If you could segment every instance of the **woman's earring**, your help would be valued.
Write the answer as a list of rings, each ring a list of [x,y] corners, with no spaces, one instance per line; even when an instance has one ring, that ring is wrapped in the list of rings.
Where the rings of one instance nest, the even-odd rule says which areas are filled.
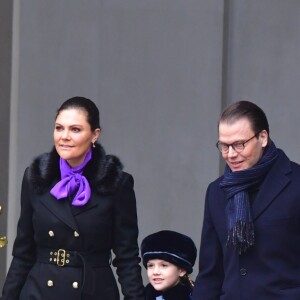
[[[95,148],[96,146],[95,147],[95,143],[96,142],[92,143],[92,147]]]

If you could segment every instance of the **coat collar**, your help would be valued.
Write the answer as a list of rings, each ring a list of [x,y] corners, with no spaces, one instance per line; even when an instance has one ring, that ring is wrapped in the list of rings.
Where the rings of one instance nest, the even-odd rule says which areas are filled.
[[[43,205],[53,214],[59,219],[73,230],[78,232],[78,227],[74,217],[73,216],[70,204],[64,199],[58,200],[54,198],[54,197],[47,193],[44,193],[40,195],[40,200]]]
[[[31,182],[33,191],[39,195],[39,199],[44,206],[53,214],[64,223],[75,231],[79,231],[78,226],[75,220],[75,216],[95,207],[99,205],[99,194],[107,195],[114,192],[117,188],[120,182],[122,175],[122,170],[123,166],[117,157],[110,155],[106,155],[104,150],[101,145],[97,144],[96,148],[92,148],[92,158],[85,168],[83,174],[86,177],[90,184],[92,192],[91,197],[86,205],[79,207],[74,207],[65,199],[58,200],[50,194],[51,188],[60,180],[59,157],[54,147],[51,152],[43,154],[35,159],[28,169],[27,175],[29,182]]]
[[[282,150],[278,149],[279,152],[279,156],[272,167],[270,171],[264,180],[260,188],[258,193],[257,198],[254,202],[252,208],[253,220],[257,219],[261,214],[271,203],[276,197],[287,185],[290,181],[288,174],[292,172],[291,167],[291,162]]]
[[[115,156],[111,155],[106,155],[104,148],[100,144],[96,144],[96,148],[92,148],[92,158],[85,168],[83,174],[86,177],[90,184],[92,191],[101,194],[108,194],[114,192],[118,185],[121,179],[123,166],[119,159]],[[28,172],[29,179],[32,184],[33,190],[38,193],[44,193],[54,186],[60,179],[59,156],[54,147],[51,152],[43,154],[34,159],[33,163],[30,166]]]
[[[284,152],[280,149],[278,149],[279,154],[276,160],[260,186],[258,193],[255,200],[252,205],[252,215],[254,222],[271,203],[282,190],[289,184],[290,180],[289,174],[292,172],[291,167],[291,162]],[[224,201],[226,197],[220,197],[220,204],[223,208],[222,212],[226,210],[227,201]],[[220,176],[216,181],[219,186],[224,176]],[[224,196],[224,192],[220,189],[220,190]]]
[[[190,298],[191,292],[192,290],[190,286],[179,283],[174,287],[169,289],[162,293],[155,290],[151,284],[146,285],[146,299],[149,300],[156,300],[156,297],[161,296],[162,296],[164,300],[187,300],[192,298]]]

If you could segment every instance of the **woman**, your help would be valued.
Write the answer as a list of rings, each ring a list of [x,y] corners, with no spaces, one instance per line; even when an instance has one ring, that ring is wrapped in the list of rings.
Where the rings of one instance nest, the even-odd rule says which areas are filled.
[[[107,155],[97,140],[100,135],[99,110],[91,100],[81,97],[74,97],[64,102],[57,112],[54,131],[54,147],[51,152],[38,157],[24,173],[21,196],[21,211],[13,253],[13,259],[4,286],[1,300],[51,300],[55,299],[74,300],[115,300],[120,299],[117,285],[110,266],[112,249],[115,255],[113,260],[125,300],[144,300],[137,241],[138,233],[135,195],[133,189],[133,177],[122,171],[122,164],[116,156]]]

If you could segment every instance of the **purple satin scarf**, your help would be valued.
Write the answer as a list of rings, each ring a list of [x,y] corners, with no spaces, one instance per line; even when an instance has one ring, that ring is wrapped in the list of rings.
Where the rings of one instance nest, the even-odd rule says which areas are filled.
[[[85,176],[82,176],[83,170],[87,163],[91,160],[92,154],[91,149],[87,154],[83,163],[79,166],[75,168],[70,167],[66,160],[60,158],[60,164],[61,180],[51,189],[50,193],[58,200],[72,196],[76,191],[76,194],[72,201],[72,206],[82,206],[86,204],[90,198],[91,194],[90,186]]]

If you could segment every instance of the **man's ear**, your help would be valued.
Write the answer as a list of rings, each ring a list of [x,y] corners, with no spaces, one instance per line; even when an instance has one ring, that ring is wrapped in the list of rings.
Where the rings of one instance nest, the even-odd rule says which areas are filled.
[[[268,142],[269,136],[266,130],[262,130],[259,134],[259,139],[261,142],[262,147],[265,148],[267,146]]]

